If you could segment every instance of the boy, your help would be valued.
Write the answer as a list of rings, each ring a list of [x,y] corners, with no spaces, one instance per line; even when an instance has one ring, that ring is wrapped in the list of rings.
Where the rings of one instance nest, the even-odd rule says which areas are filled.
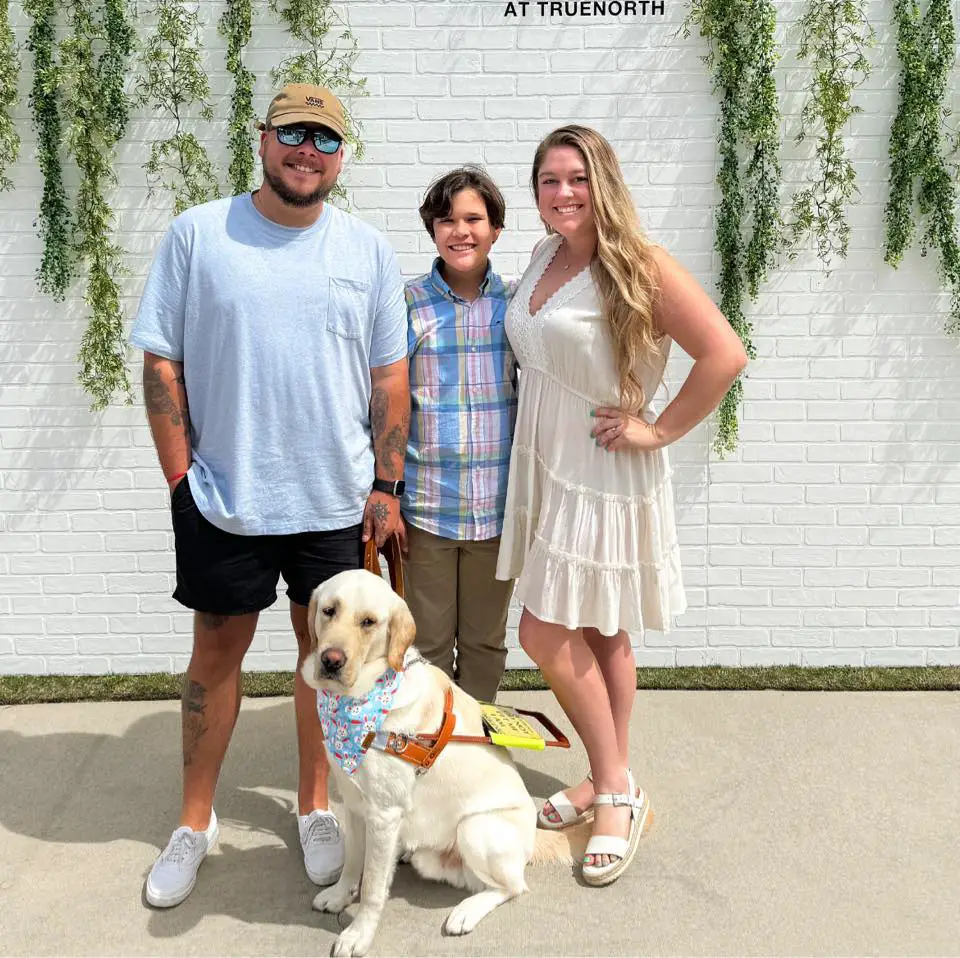
[[[439,254],[430,273],[406,283],[411,404],[411,423],[405,466],[406,488],[400,504],[405,528],[407,600],[417,626],[416,646],[423,656],[456,680],[465,691],[483,701],[493,701],[504,669],[506,617],[514,583],[498,581],[495,576],[517,402],[516,363],[503,329],[507,305],[511,292],[491,267],[488,256],[504,225],[505,204],[501,192],[483,170],[466,166],[443,175],[430,186],[419,212]]]

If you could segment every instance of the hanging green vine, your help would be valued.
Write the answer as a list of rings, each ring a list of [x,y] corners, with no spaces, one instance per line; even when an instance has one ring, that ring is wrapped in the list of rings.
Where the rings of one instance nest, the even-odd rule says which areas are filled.
[[[158,186],[170,190],[174,200],[173,212],[175,216],[191,206],[220,197],[217,178],[208,155],[194,133],[184,129],[188,114],[194,106],[200,119],[212,121],[213,111],[208,101],[209,85],[200,57],[199,22],[197,9],[188,10],[181,0],[158,0],[148,12],[158,23],[143,49],[143,72],[137,86],[137,100],[140,105],[149,104],[174,121],[174,133],[168,138],[152,142],[149,160],[144,165],[152,189]]]
[[[715,245],[721,260],[719,287],[721,310],[739,336],[750,359],[757,355],[752,342],[752,327],[743,310],[744,293],[755,298],[782,245],[779,200],[781,173],[779,159],[780,115],[773,73],[778,57],[775,40],[775,11],[771,0],[692,0],[691,9],[682,31],[686,37],[694,24],[709,47],[703,59],[712,70],[714,86],[720,101],[719,149],[721,164],[717,179],[721,192]],[[739,432],[737,414],[743,395],[742,377],[738,377],[718,407],[718,431],[713,447],[720,457],[736,448]]]
[[[234,79],[234,88],[232,96],[232,110],[229,126],[229,142],[232,158],[229,168],[230,185],[235,195],[252,190],[254,162],[252,141],[254,129],[253,92],[254,75],[244,65],[242,57],[245,48],[251,38],[252,22],[251,0],[227,0],[227,7],[219,22],[219,31],[227,42],[226,66]]]
[[[117,181],[113,170],[114,148],[126,128],[128,103],[123,84],[135,36],[127,18],[125,0],[70,0],[69,11],[73,33],[61,43],[62,73],[65,109],[68,125],[67,144],[80,172],[73,240],[78,260],[88,267],[86,299],[91,313],[79,352],[81,384],[93,399],[93,409],[105,408],[116,391],[125,392],[128,403],[132,399],[126,362],[118,279],[122,272],[122,250],[112,242],[114,215],[104,192]]]
[[[812,0],[801,22],[800,60],[811,60],[814,72],[811,94],[801,113],[801,128],[795,142],[801,143],[814,125],[821,130],[816,149],[819,175],[815,182],[795,195],[792,204],[792,220],[785,236],[795,258],[800,241],[811,234],[816,237],[818,255],[829,273],[834,255],[844,259],[848,251],[849,229],[845,214],[846,205],[859,195],[854,167],[848,157],[842,133],[851,117],[863,111],[852,102],[853,91],[871,74],[864,50],[874,43],[874,32],[867,21],[863,0]]]
[[[9,111],[16,102],[20,63],[14,35],[9,22],[9,0],[0,0],[0,191],[12,188],[13,184],[6,174],[18,158],[21,142]]]
[[[279,86],[292,82],[313,84],[328,87],[339,95],[358,97],[367,95],[366,78],[355,77],[353,70],[359,51],[358,42],[343,19],[328,0],[270,0],[270,8],[285,25],[293,38],[305,49],[284,59],[271,72],[272,81]],[[356,159],[362,159],[365,150],[361,139],[362,124],[345,103],[344,107],[347,121],[347,140],[351,145]],[[339,184],[333,193],[345,199],[345,194]]]
[[[58,99],[60,79],[55,53],[55,19],[58,6],[56,0],[24,0],[24,10],[32,18],[26,45],[33,57],[34,75],[30,98],[33,121],[37,134],[37,150],[38,166],[43,178],[43,186],[36,224],[43,244],[43,254],[36,276],[38,289],[58,301],[62,301],[73,277],[73,257],[70,239],[71,221],[61,163],[62,123]]]
[[[929,248],[936,247],[940,252],[939,272],[952,293],[946,327],[948,333],[960,333],[960,247],[957,236],[955,180],[946,158],[950,148],[944,146],[944,120],[948,113],[945,97],[955,56],[956,33],[949,0],[930,0],[926,14],[921,16],[917,0],[894,0],[894,16],[897,28],[897,47],[901,62],[898,111],[892,127],[889,153],[891,161],[891,189],[886,211],[887,230],[885,261],[896,268],[913,239],[915,225],[911,216],[915,193],[923,225],[920,254],[925,256]]]

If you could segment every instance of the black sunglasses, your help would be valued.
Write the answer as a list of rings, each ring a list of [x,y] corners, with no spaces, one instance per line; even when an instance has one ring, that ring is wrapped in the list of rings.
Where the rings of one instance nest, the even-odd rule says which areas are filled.
[[[287,146],[300,146],[307,139],[308,135],[312,138],[312,142],[317,151],[324,154],[335,154],[341,145],[342,140],[323,128],[309,128],[297,125],[275,126],[277,138],[280,143]]]

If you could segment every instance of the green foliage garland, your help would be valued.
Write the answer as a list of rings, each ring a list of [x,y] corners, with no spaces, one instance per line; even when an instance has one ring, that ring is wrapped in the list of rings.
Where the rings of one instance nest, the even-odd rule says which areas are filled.
[[[328,87],[339,95],[367,96],[366,79],[355,77],[353,73],[354,64],[359,54],[358,42],[329,0],[270,0],[271,9],[285,25],[293,38],[305,49],[284,59],[271,72],[271,78],[278,87],[290,82],[307,83]],[[347,123],[347,140],[352,146],[354,155],[359,161],[364,155],[364,146],[361,140],[362,125],[345,104]],[[344,197],[342,189],[338,186],[334,194]]]
[[[890,147],[891,169],[891,191],[886,210],[887,231],[885,261],[894,267],[898,266],[914,235],[915,225],[911,217],[915,192],[921,216],[925,221],[921,241],[921,254],[925,255],[930,247],[937,247],[940,253],[939,272],[951,291],[950,311],[945,330],[950,333],[960,333],[960,247],[958,243],[956,217],[956,190],[953,173],[947,163],[943,141],[944,120],[948,113],[944,100],[955,55],[955,29],[949,0],[931,0],[925,15],[921,17],[917,0],[894,0],[894,15],[898,33],[897,49],[902,63],[898,111],[892,127]]]
[[[792,221],[787,232],[787,240],[792,247],[791,258],[796,255],[796,247],[804,237],[813,234],[816,238],[818,254],[829,272],[833,257],[846,258],[850,229],[845,219],[845,206],[859,194],[854,168],[847,155],[842,132],[851,117],[863,111],[852,103],[853,90],[869,76],[870,66],[863,51],[874,42],[874,33],[866,19],[863,0],[810,0],[810,6],[801,21],[802,38],[798,55],[801,60],[811,59],[814,73],[811,95],[801,112],[801,128],[795,142],[801,143],[814,125],[822,130],[816,149],[819,171],[817,181],[793,196]]]
[[[0,191],[10,189],[13,184],[5,173],[16,161],[19,155],[20,139],[10,115],[10,110],[16,101],[20,65],[14,35],[9,23],[9,7],[8,0],[0,0]]]
[[[773,71],[779,57],[775,43],[775,11],[771,0],[692,0],[690,13],[683,27],[686,37],[691,24],[695,24],[710,47],[704,59],[713,72],[714,86],[720,101],[719,150],[722,162],[717,178],[721,191],[715,246],[721,258],[719,289],[721,310],[739,336],[750,359],[757,355],[752,342],[752,325],[743,313],[744,292],[755,298],[781,247],[782,220],[779,207],[780,169],[780,116]],[[737,413],[743,394],[742,377],[738,377],[720,404],[714,449],[720,457],[736,448],[738,437]]]
[[[63,300],[73,275],[73,257],[70,239],[71,221],[61,163],[62,123],[58,99],[60,76],[55,54],[55,18],[58,7],[56,0],[24,0],[24,9],[32,20],[26,45],[33,57],[34,73],[30,101],[38,142],[37,148],[38,166],[44,179],[37,220],[44,251],[36,276],[38,288],[58,302]]]
[[[80,346],[80,382],[93,399],[93,409],[105,408],[116,391],[122,391],[131,402],[130,382],[124,356],[123,321],[117,278],[122,274],[121,249],[112,243],[114,216],[104,191],[116,182],[113,166],[114,148],[127,126],[128,102],[123,86],[134,37],[128,18],[124,0],[70,0],[70,21],[74,32],[61,43],[61,65],[68,125],[68,146],[80,173],[73,241],[79,260],[88,266],[86,301],[92,312]]]
[[[217,178],[208,155],[194,133],[185,130],[186,112],[195,105],[200,119],[212,121],[213,111],[208,101],[209,84],[201,63],[199,44],[199,20],[196,6],[191,11],[179,0],[157,0],[149,13],[157,18],[157,26],[143,48],[143,73],[137,85],[137,100],[140,105],[149,103],[174,121],[175,128],[172,136],[152,143],[149,160],[144,166],[152,187],[159,185],[173,192],[175,216],[194,205],[219,197]]]
[[[227,0],[227,7],[219,22],[220,33],[227,41],[227,67],[234,79],[234,90],[232,96],[232,111],[229,127],[229,142],[232,158],[229,168],[229,179],[234,196],[252,190],[254,164],[252,144],[254,114],[253,109],[253,89],[254,75],[244,66],[242,58],[243,52],[251,37],[252,19],[251,0]]]

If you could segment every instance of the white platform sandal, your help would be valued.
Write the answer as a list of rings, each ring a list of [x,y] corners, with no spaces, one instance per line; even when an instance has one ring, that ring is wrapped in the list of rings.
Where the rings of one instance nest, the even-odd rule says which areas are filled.
[[[605,866],[582,864],[583,881],[592,886],[603,886],[613,882],[625,871],[634,857],[651,814],[649,801],[644,791],[636,787],[631,771],[626,771],[628,782],[628,793],[600,793],[595,796],[594,805],[630,806],[631,820],[629,838],[625,839],[613,836],[595,835],[589,839],[584,856],[617,856],[617,860]]]
[[[593,821],[595,813],[592,805],[583,811],[579,811],[568,799],[565,792],[561,790],[551,796],[547,800],[553,807],[560,819],[559,823],[555,822],[546,817],[542,807],[538,812],[538,824],[541,829],[560,831],[575,825]],[[592,774],[588,772],[586,778],[592,781]]]

